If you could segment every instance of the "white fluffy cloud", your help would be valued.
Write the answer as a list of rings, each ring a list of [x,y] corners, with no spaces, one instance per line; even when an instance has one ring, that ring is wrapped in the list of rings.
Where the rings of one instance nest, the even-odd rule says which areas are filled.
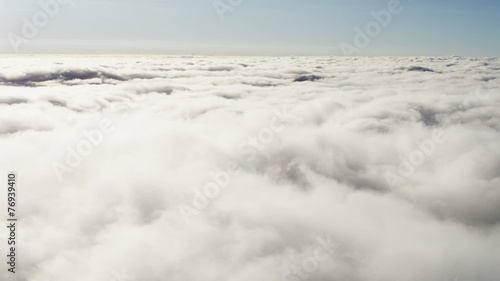
[[[426,58],[258,57],[146,57],[132,56],[104,57],[28,56],[0,57],[0,170],[19,173],[19,280],[42,281],[74,280],[111,281],[124,271],[137,280],[242,280],[388,280],[422,281],[427,280],[496,280],[500,273],[500,135],[499,60],[452,57]],[[325,261],[312,263],[319,236],[335,244]],[[8,275],[4,269],[0,274],[4,280]]]

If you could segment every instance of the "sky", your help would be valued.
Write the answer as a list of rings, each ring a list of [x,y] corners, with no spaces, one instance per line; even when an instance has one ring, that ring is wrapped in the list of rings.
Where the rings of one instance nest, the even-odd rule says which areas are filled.
[[[378,30],[368,37],[369,44],[356,45],[357,30],[365,31],[374,19],[372,12],[388,11],[389,2],[398,0],[224,0],[107,0],[0,0],[0,53],[8,53],[114,54],[231,55],[337,55],[432,56],[447,55],[470,56],[500,56],[500,2],[492,0],[440,0],[399,1],[400,13],[391,14],[391,19],[383,25],[378,24]],[[355,48],[356,52],[344,51],[347,45]]]

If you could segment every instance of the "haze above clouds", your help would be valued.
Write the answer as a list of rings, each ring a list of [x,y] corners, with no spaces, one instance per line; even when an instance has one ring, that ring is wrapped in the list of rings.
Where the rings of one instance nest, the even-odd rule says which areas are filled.
[[[313,1],[293,0],[254,0],[250,1],[228,0],[129,0],[125,1],[105,0],[44,0],[18,1],[0,0],[0,53],[16,53],[9,39],[9,34],[22,35],[27,21],[40,23],[37,32],[28,32],[27,42],[22,43],[17,51],[26,54],[114,54],[118,54],[223,55],[345,55],[338,46],[344,42],[352,43],[356,27],[363,29],[366,24],[373,20],[372,12],[376,13],[387,8],[390,2],[398,2],[402,9],[401,13],[393,15],[390,22],[361,54],[366,56],[377,55],[406,56],[418,55],[435,56],[449,55],[472,56],[500,56],[500,38],[497,33],[500,28],[500,2],[493,0],[467,0],[445,1],[421,0],[317,0]],[[52,10],[46,23],[37,13]],[[51,3],[58,8],[43,8],[40,3]]]

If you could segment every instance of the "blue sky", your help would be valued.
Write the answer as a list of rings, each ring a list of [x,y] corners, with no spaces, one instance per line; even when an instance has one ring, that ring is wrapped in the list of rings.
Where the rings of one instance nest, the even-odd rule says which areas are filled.
[[[364,29],[373,18],[371,12],[386,9],[390,0],[216,0],[227,5],[235,4],[232,11],[225,12],[222,19],[214,7],[214,0],[41,0],[42,2],[59,1],[59,10],[34,32],[32,38],[27,38],[22,32],[27,20],[34,24],[33,16],[44,12],[38,1],[26,0],[0,0],[0,53],[12,53],[16,50],[21,53],[148,53],[171,54],[246,55],[344,55],[340,46],[343,42],[354,46],[355,26]],[[404,11],[393,15],[390,23],[370,39],[370,44],[359,49],[358,55],[451,55],[474,56],[500,56],[500,1],[488,0],[412,0],[399,0]],[[75,1],[74,6],[66,1]]]

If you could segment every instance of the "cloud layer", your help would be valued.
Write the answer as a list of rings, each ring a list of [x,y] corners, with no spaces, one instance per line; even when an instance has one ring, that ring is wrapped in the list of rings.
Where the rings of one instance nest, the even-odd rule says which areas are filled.
[[[119,56],[95,57],[37,56],[14,57],[0,57],[0,170],[18,172],[20,189],[19,280],[54,281],[62,280],[111,281],[124,272],[138,280],[237,280],[354,280],[421,281],[436,280],[496,280],[500,273],[500,170],[500,63],[497,59],[452,57],[372,58],[327,57],[215,57]],[[319,238],[334,244],[326,260],[312,262]],[[0,276],[7,278],[5,269]]]

